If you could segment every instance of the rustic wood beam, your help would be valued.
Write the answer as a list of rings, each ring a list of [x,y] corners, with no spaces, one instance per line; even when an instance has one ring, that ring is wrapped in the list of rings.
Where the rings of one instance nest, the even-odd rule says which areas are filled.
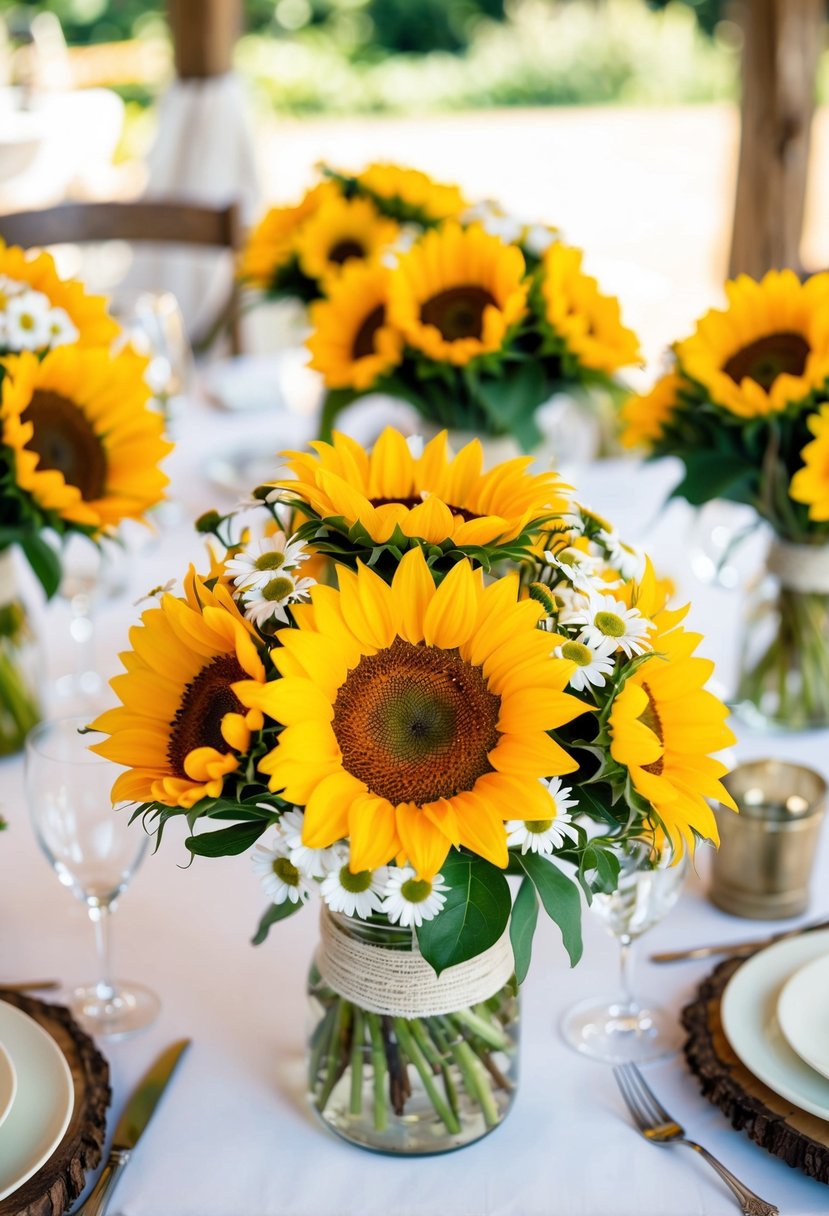
[[[809,160],[810,134],[814,110],[817,67],[822,46],[825,16],[825,0],[741,0],[737,12],[744,34],[742,68],[741,139],[729,271],[731,276],[743,272],[759,278],[769,269],[790,266],[800,271],[800,251]]]

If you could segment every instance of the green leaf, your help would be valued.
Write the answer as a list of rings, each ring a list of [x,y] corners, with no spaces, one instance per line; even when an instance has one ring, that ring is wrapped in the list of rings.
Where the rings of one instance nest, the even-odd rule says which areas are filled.
[[[265,941],[272,925],[291,916],[305,906],[302,901],[294,903],[287,899],[281,904],[272,904],[261,917],[256,933],[251,940],[253,945],[260,945]]]
[[[507,368],[500,379],[480,379],[476,387],[478,395],[490,417],[496,425],[495,429],[511,433],[528,452],[541,440],[541,434],[535,420],[535,411],[549,394],[542,366],[538,361],[527,361],[515,369]]]
[[[529,853],[518,857],[519,862],[534,886],[547,914],[560,928],[564,946],[570,958],[571,966],[575,966],[581,957],[583,947],[581,933],[581,901],[577,886],[559,870],[553,862],[541,854]]]
[[[593,893],[612,894],[618,886],[619,868],[619,861],[615,854],[607,850],[599,848],[587,848],[581,857],[581,869],[582,873],[592,872],[589,879],[589,887]]]
[[[190,852],[195,855],[210,857],[228,856],[241,854],[254,843],[268,827],[267,821],[261,820],[254,822],[245,822],[227,828],[189,836],[185,840],[185,845]]]
[[[692,505],[701,505],[715,498],[724,498],[736,501],[751,501],[750,486],[757,482],[758,472],[756,467],[733,455],[707,449],[700,451],[689,451],[681,453],[685,471],[684,477],[672,492],[671,497],[683,497]]]
[[[42,586],[47,599],[51,599],[58,589],[61,578],[61,567],[59,557],[52,546],[36,533],[28,532],[19,537],[20,546],[29,564]]]
[[[442,877],[449,888],[444,906],[439,915],[421,925],[417,933],[421,953],[438,975],[447,968],[468,960],[487,950],[502,936],[510,917],[511,903],[509,887],[503,872],[480,857],[452,850],[441,868]]]
[[[514,956],[516,981],[519,985],[524,982],[530,965],[533,939],[537,923],[538,911],[538,902],[536,892],[532,882],[525,878],[521,882],[512,910],[510,922],[510,937]]]

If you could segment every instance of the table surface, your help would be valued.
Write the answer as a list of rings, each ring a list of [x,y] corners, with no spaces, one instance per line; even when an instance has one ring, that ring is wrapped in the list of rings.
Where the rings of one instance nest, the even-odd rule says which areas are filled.
[[[193,1045],[119,1185],[112,1210],[134,1216],[494,1216],[725,1216],[738,1207],[713,1173],[684,1149],[658,1150],[633,1132],[609,1069],[569,1051],[558,1035],[557,1020],[570,1005],[588,996],[614,993],[617,945],[586,912],[584,961],[571,972],[554,925],[541,917],[530,975],[523,989],[522,1080],[513,1111],[496,1134],[459,1154],[409,1161],[367,1154],[336,1139],[316,1123],[304,1100],[305,976],[318,931],[313,906],[274,930],[262,948],[248,944],[264,904],[247,857],[187,862],[182,833],[169,826],[161,852],[148,858],[122,900],[114,922],[116,972],[152,986],[164,1003],[157,1024],[133,1040],[103,1047],[112,1067],[114,1112],[161,1048],[178,1037],[192,1036]],[[133,602],[148,589],[182,573],[187,559],[200,560],[201,544],[187,521],[209,506],[231,504],[205,477],[211,457],[244,446],[266,453],[301,442],[312,428],[307,413],[221,414],[194,397],[186,406],[170,468],[182,515],[129,555],[127,589],[99,606],[97,627],[100,669],[111,675],[137,611]],[[59,883],[34,843],[24,804],[22,760],[0,762],[0,805],[11,826],[0,842],[0,978],[56,976],[69,986],[95,977],[93,939],[84,908]],[[678,502],[662,508],[676,469],[618,460],[586,467],[577,475],[581,499],[612,519],[626,538],[646,546],[661,570],[674,576],[682,599],[694,597],[690,623],[706,633],[705,652],[718,661],[716,680],[729,687],[739,638],[741,594],[704,586],[693,577],[689,561],[690,513]],[[680,1056],[649,1067],[648,1077],[669,1111],[754,1189],[788,1216],[816,1216],[829,1208],[829,1191],[753,1145],[706,1102]],[[705,899],[707,856],[700,856],[677,908],[639,943],[635,986],[678,1013],[711,964],[689,963],[659,968],[646,961],[651,950],[758,936],[777,925],[727,917]],[[772,755],[811,764],[829,776],[828,734],[765,736],[737,726],[739,758]],[[59,602],[39,611],[53,677],[68,667],[67,608]],[[810,918],[829,913],[829,835],[824,836],[817,860]]]

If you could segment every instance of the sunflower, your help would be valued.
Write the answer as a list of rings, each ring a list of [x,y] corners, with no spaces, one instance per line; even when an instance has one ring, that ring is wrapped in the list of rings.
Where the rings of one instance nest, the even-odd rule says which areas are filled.
[[[620,368],[637,362],[640,358],[639,344],[635,333],[623,325],[618,299],[600,292],[597,280],[582,271],[583,251],[556,241],[545,252],[541,261],[540,293],[543,320],[581,366],[610,375]]]
[[[390,281],[389,319],[404,335],[408,343],[434,361],[464,366],[477,356],[502,350],[512,330],[525,317],[528,286],[524,280],[525,262],[521,251],[486,233],[478,223],[464,229],[453,221],[428,232],[399,262]]]
[[[337,197],[337,190],[333,183],[323,182],[307,191],[298,205],[270,208],[249,236],[239,263],[239,277],[253,286],[266,290],[274,286],[281,270],[288,266],[295,255],[295,239],[303,223],[316,212],[326,199]]]
[[[328,285],[328,298],[311,304],[310,315],[313,332],[307,343],[311,355],[310,366],[322,373],[328,389],[351,388],[362,391],[369,388],[400,361],[402,346],[401,336],[386,324],[386,309],[390,271],[378,263],[351,262],[344,267],[340,276]]]
[[[219,585],[212,590],[191,569],[185,582],[185,599],[165,594],[159,606],[147,610],[129,635],[133,649],[121,656],[126,671],[110,681],[122,704],[98,717],[91,728],[110,736],[91,750],[129,769],[118,777],[112,791],[113,801],[153,802],[189,808],[203,798],[220,796],[225,776],[238,770],[239,759],[250,747],[251,732],[260,729],[264,720],[260,710],[245,707],[234,692],[236,682],[264,684],[265,672],[253,631],[239,613],[226,587]]]
[[[823,272],[802,283],[792,270],[770,271],[759,283],[744,274],[725,286],[729,306],[724,310],[711,309],[698,323],[695,333],[675,348],[682,372],[705,388],[713,401],[731,413],[744,418],[762,417],[785,409],[823,386],[829,376],[829,274]]]
[[[14,455],[16,485],[32,497],[43,511],[53,512],[63,520],[99,531],[109,529],[125,518],[140,519],[148,508],[161,500],[168,480],[158,463],[173,447],[163,439],[163,417],[148,407],[150,391],[143,377],[147,361],[128,350],[113,356],[106,350],[65,346],[49,352],[42,360],[27,352],[4,360],[5,375],[0,388],[0,437]]]
[[[422,171],[393,164],[377,162],[370,165],[355,178],[359,189],[374,197],[382,209],[387,209],[400,220],[414,220],[424,223],[434,223],[445,219],[458,217],[467,205],[460,188],[456,186],[437,183],[428,175]]]
[[[676,627],[659,637],[659,650],[628,677],[613,703],[609,718],[611,757],[627,769],[633,789],[653,807],[658,824],[665,832],[677,857],[682,855],[686,843],[693,848],[695,833],[704,838],[719,841],[714,815],[706,799],[711,799],[737,809],[720,779],[728,771],[726,766],[707,754],[734,744],[735,738],[726,724],[727,708],[703,687],[713,671],[713,663],[693,655],[701,637]]]
[[[372,202],[367,199],[346,200],[335,194],[324,200],[315,212],[302,226],[296,238],[296,248],[301,269],[309,278],[320,281],[339,273],[344,265],[353,260],[368,261],[388,249],[397,239],[400,230],[394,222],[380,215]]]
[[[576,770],[576,761],[546,733],[585,712],[585,704],[563,691],[572,665],[550,656],[549,636],[535,628],[543,609],[530,599],[519,602],[517,574],[485,586],[467,560],[457,563],[437,589],[419,548],[404,555],[390,586],[363,564],[356,573],[339,568],[339,589],[315,587],[311,605],[293,610],[297,628],[281,630],[272,657],[283,678],[265,685],[237,684],[239,699],[284,724],[277,746],[260,762],[272,790],[304,808],[303,844],[322,849],[349,835],[351,871],[372,870],[394,858],[411,862],[421,879],[434,878],[452,845],[466,847],[502,868],[508,863],[505,820],[551,818],[549,795],[538,779]]]
[[[659,379],[647,394],[630,396],[621,407],[621,418],[624,428],[620,438],[623,448],[650,448],[661,439],[666,425],[670,422],[677,407],[679,391],[682,383],[680,376],[674,372],[670,372]]]
[[[479,440],[473,440],[453,457],[443,431],[425,446],[420,456],[414,456],[403,435],[389,427],[379,437],[370,455],[352,438],[335,432],[333,443],[313,442],[315,453],[283,452],[294,478],[276,484],[290,491],[322,518],[344,519],[349,527],[359,522],[373,541],[383,544],[399,527],[403,535],[437,545],[450,540],[455,547],[487,545],[515,540],[534,522],[567,509],[569,490],[553,472],[531,475],[526,471],[533,458],[521,456],[482,473],[483,451]]]
[[[88,294],[80,282],[60,279],[51,255],[45,252],[33,253],[16,246],[7,246],[0,239],[0,282],[8,281],[15,286],[21,285],[44,296],[52,307],[63,311],[78,334],[74,342],[78,345],[108,347],[120,331],[118,325],[108,314],[106,298]],[[4,310],[3,293],[0,293],[0,311]]]
[[[796,472],[791,480],[790,495],[795,501],[809,505],[809,519],[818,522],[829,521],[829,405],[823,405],[818,412],[807,418],[806,423],[815,438],[802,449],[803,467]]]

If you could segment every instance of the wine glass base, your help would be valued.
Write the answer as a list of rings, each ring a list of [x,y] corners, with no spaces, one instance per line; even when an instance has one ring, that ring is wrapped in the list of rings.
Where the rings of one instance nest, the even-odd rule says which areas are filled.
[[[156,1020],[161,1008],[160,1000],[152,991],[137,983],[115,980],[113,995],[104,997],[98,985],[81,986],[73,990],[69,1008],[75,1018],[87,1032],[99,1038],[114,1040],[125,1038],[146,1029]]]
[[[573,1049],[591,1058],[613,1064],[628,1062],[644,1063],[673,1055],[681,1045],[681,1034],[675,1016],[650,1001],[637,1002],[632,1006],[590,998],[567,1010],[560,1020],[560,1032],[566,1044]]]

